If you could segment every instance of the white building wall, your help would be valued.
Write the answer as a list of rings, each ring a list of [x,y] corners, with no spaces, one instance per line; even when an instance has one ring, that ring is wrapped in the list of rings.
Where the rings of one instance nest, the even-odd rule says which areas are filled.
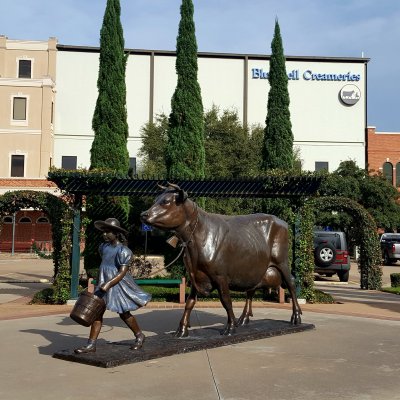
[[[330,171],[336,169],[341,161],[352,159],[362,168],[365,164],[366,85],[365,62],[326,61],[322,62],[312,58],[286,62],[287,72],[298,78],[289,80],[290,107],[295,146],[299,147],[304,169],[315,170],[315,161],[328,161]],[[93,138],[91,123],[97,96],[98,52],[59,51],[57,59],[57,88],[55,130],[55,166],[61,167],[61,155],[77,155],[79,167],[90,167],[90,149]],[[244,69],[245,61],[244,57],[210,57],[200,56],[198,60],[199,69],[198,78],[201,88],[204,109],[208,111],[214,104],[222,109],[235,109],[242,120],[244,113]],[[129,128],[128,150],[131,157],[136,157],[141,144],[140,130],[149,119],[151,95],[151,55],[147,54],[131,54],[128,59],[126,75],[128,120]],[[173,54],[155,54],[154,61],[154,84],[153,115],[162,113],[169,115],[171,107],[171,98],[176,86],[175,58]],[[249,124],[265,124],[269,86],[267,79],[253,79],[252,68],[258,68],[268,73],[269,63],[264,59],[249,58],[247,76],[248,91],[247,118]],[[321,74],[345,74],[360,75],[360,80],[352,82],[340,81],[306,80],[303,75],[307,70]],[[339,100],[339,92],[347,84],[355,84],[361,90],[361,98],[354,106],[346,106]]]
[[[150,56],[142,55],[137,55],[133,56],[129,56],[126,71],[127,105],[127,118],[129,129],[129,136],[127,146],[130,157],[135,157],[138,152],[141,145],[140,134],[140,130],[149,119],[150,99]]]
[[[222,110],[227,109],[236,110],[242,120],[243,112],[244,60],[238,59],[204,58],[198,58],[198,65],[199,69],[198,76],[198,80],[201,87],[203,106],[205,111],[210,110],[214,104]]]
[[[175,57],[169,56],[155,56],[154,65],[154,114],[164,114],[169,115],[171,108],[171,99],[176,87],[177,82],[177,78],[175,70]]]
[[[319,62],[310,60],[286,62],[287,73],[299,79],[289,79],[290,108],[292,127],[295,145],[299,148],[301,157],[304,161],[303,169],[314,171],[316,161],[329,161],[329,171],[335,170],[341,162],[350,159],[355,160],[360,167],[364,167],[365,163],[366,80],[364,63]],[[264,60],[249,60],[248,123],[261,123],[264,127],[267,110],[269,84],[267,79],[253,79],[252,68],[263,69],[264,73],[269,71],[269,62]],[[361,91],[361,99],[354,106],[346,106],[340,101],[339,94],[341,89],[348,84],[355,84]],[[308,80],[304,78],[304,73],[308,78],[310,74],[306,71],[322,74],[343,74],[360,75],[360,81],[336,81]]]

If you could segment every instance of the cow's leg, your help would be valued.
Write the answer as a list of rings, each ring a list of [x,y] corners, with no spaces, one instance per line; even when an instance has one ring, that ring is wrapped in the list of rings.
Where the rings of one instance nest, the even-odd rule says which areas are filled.
[[[255,293],[255,290],[250,290],[246,292],[246,302],[242,313],[237,322],[237,324],[241,326],[249,324],[250,318],[249,320],[250,315],[252,317],[253,316],[252,309],[252,300]]]
[[[282,264],[276,266],[282,274],[282,278],[285,284],[288,289],[292,299],[292,310],[291,325],[297,325],[301,324],[301,316],[302,312],[297,300],[295,284],[295,281],[287,265],[288,264]]]
[[[193,308],[197,300],[197,291],[194,286],[193,284],[191,287],[190,294],[189,294],[185,305],[185,309],[182,317],[180,321],[179,326],[174,335],[174,336],[179,338],[186,337],[189,335],[188,327],[190,326],[190,315]]]
[[[219,294],[220,300],[227,313],[228,319],[227,323],[225,327],[221,333],[221,335],[231,335],[235,332],[236,322],[235,317],[233,311],[232,303],[230,295],[229,288],[228,284],[225,279],[220,279],[218,283],[217,289]]]

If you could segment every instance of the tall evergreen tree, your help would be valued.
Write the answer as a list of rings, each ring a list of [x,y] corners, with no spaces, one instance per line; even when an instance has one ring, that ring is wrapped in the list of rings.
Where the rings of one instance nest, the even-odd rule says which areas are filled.
[[[123,31],[120,19],[121,9],[119,0],[107,0],[107,3],[100,35],[100,47],[99,72],[97,84],[98,90],[98,96],[92,122],[92,127],[95,134],[91,149],[91,169],[105,169],[123,174],[128,174],[129,166],[129,154],[127,148],[128,126],[127,121],[125,76],[127,56],[124,52],[124,44]],[[93,227],[93,221],[113,217],[119,219],[122,225],[126,226],[128,220],[129,202],[127,197],[111,197],[89,196],[86,202],[87,215],[90,220],[86,229],[86,239],[84,256],[85,270],[95,270],[99,265],[100,259],[97,249],[100,242],[100,233]]]
[[[195,26],[193,18],[194,10],[192,0],[182,0],[180,11],[181,15],[177,40],[176,61],[177,85],[171,101],[171,113],[169,118],[168,141],[166,151],[166,164],[168,177],[172,178],[176,177],[195,178],[204,177],[205,160],[203,118],[203,108],[200,87],[197,80],[198,67],[197,62],[197,45],[195,33]]]
[[[289,107],[288,79],[286,71],[284,53],[278,20],[276,20],[275,25],[274,36],[271,45],[271,54],[269,76],[268,78],[270,86],[268,97],[266,124],[264,133],[262,170],[275,169],[279,169],[288,170],[293,168],[293,138]]]
[[[292,170],[294,158],[293,153],[293,137],[291,126],[289,106],[288,79],[285,64],[285,58],[278,20],[276,19],[273,39],[271,45],[271,54],[269,74],[268,78],[270,87],[268,98],[266,125],[264,131],[264,138],[262,152],[262,161],[261,170],[266,171],[271,169]],[[288,222],[294,217],[290,209],[290,202],[286,199],[265,199],[262,206],[264,211],[278,216]]]
[[[127,148],[128,126],[127,121],[125,76],[127,56],[124,52],[124,44],[123,31],[120,19],[121,9],[119,0],[108,0],[100,33],[100,55],[99,72],[97,84],[98,94],[92,125],[95,135],[91,150],[91,168],[108,168],[123,173],[127,173],[129,166],[129,156]]]

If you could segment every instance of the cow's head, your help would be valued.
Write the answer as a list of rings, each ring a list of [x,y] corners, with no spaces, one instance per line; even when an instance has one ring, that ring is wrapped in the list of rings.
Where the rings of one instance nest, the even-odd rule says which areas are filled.
[[[159,186],[165,191],[156,198],[155,202],[148,210],[141,213],[141,220],[145,223],[161,229],[168,230],[174,229],[184,224],[186,221],[187,216],[185,210],[184,204],[187,199],[187,194],[177,185],[169,183],[167,187]]]

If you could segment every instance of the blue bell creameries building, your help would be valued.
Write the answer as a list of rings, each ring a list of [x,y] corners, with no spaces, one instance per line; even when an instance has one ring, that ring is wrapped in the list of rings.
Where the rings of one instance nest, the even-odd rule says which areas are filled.
[[[290,107],[294,144],[299,150],[303,169],[312,171],[324,168],[334,171],[342,160],[354,159],[360,167],[364,167],[366,159],[367,66],[369,59],[359,58],[286,56],[286,65],[289,81]],[[90,149],[93,138],[91,123],[97,95],[97,80],[99,48],[57,45],[57,88],[54,143],[55,165],[61,168],[63,157],[71,157],[76,166],[88,167],[90,162]],[[243,123],[264,125],[267,111],[269,55],[198,53],[198,76],[205,111],[215,105],[222,110],[227,108],[236,110]],[[128,123],[129,127],[128,148],[132,164],[141,165],[137,155],[141,144],[140,129],[147,121],[153,121],[156,115],[162,113],[169,114],[171,98],[176,86],[175,51],[129,50],[126,74]]]

